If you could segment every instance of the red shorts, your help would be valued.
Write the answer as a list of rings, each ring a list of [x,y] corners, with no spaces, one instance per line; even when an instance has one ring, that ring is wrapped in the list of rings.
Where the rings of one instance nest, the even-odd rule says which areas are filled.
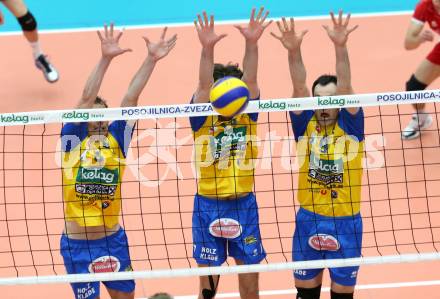
[[[437,43],[436,45],[430,53],[428,54],[427,59],[428,60],[434,64],[439,65],[440,65],[440,43]]]

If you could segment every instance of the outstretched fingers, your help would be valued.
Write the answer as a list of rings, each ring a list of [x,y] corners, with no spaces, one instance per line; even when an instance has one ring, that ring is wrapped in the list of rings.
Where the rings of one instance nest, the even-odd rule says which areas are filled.
[[[163,40],[164,40],[168,29],[167,25],[165,28],[164,26],[164,28],[161,35],[160,39]]]
[[[97,34],[101,42],[103,41],[103,38],[101,33],[98,29]]]
[[[256,9],[254,7],[251,12],[250,21],[251,22],[255,21],[255,13]]]
[[[209,25],[208,18],[206,11],[203,11],[204,26],[208,26]]]
[[[335,27],[337,24],[337,22],[333,11],[331,11],[330,14],[332,21],[332,22],[334,25]]]
[[[271,35],[275,38],[281,41],[282,40],[282,36],[279,36],[274,33],[275,32],[270,32]]]
[[[121,31],[119,31],[116,37],[116,41],[119,42],[119,41],[122,36],[124,32],[124,28],[122,28]]]
[[[348,12],[346,19],[344,23],[344,27],[347,27],[349,23],[351,16],[350,12],[349,14]]]
[[[113,37],[114,31],[114,24],[112,21],[110,24],[109,36],[110,38]]]
[[[107,38],[108,38],[108,27],[106,23],[104,25],[104,37]]]
[[[260,22],[261,17],[264,10],[264,7],[261,7],[259,11],[255,20],[258,22]]]
[[[347,35],[352,33],[354,31],[359,27],[359,25],[355,25],[354,27],[348,30],[347,31]]]
[[[285,18],[283,16],[282,21],[284,26],[284,30],[285,32],[289,31],[289,26]]]

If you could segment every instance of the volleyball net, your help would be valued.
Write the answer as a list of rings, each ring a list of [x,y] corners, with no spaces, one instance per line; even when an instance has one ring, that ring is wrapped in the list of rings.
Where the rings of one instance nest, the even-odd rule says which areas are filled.
[[[196,167],[195,141],[189,121],[189,117],[215,115],[210,104],[197,104],[35,112],[0,114],[0,284],[51,283],[169,277],[347,266],[369,264],[411,262],[440,259],[440,133],[438,125],[440,89],[428,91],[367,94],[315,98],[281,99],[254,101],[249,104],[246,113],[259,113],[255,141],[258,152],[253,169],[253,190],[257,198],[261,239],[268,256],[258,265],[236,266],[230,258],[222,267],[198,268],[193,258],[192,223],[194,196],[197,191],[198,173]],[[302,248],[292,248],[292,237],[296,222],[295,215],[300,207],[297,198],[300,160],[288,111],[339,108],[363,107],[365,115],[365,134],[362,158],[361,209],[363,228],[362,257],[358,258],[299,262],[292,262],[292,251]],[[65,203],[63,199],[63,141],[60,135],[63,124],[70,122],[91,122],[117,120],[137,120],[126,155],[124,176],[120,179],[121,203],[120,224],[126,229],[133,271],[114,273],[99,273],[66,275],[60,251],[60,240],[65,224]],[[411,118],[413,103],[428,103],[427,108],[434,120],[434,124],[413,141],[401,141],[401,132]],[[104,201],[99,204],[105,210]],[[101,180],[104,174],[98,171]]]

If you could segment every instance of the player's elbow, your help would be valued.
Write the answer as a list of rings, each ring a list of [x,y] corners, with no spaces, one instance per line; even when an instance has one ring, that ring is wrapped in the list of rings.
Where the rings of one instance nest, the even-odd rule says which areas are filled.
[[[408,37],[406,37],[404,43],[404,48],[407,50],[411,50],[416,49],[419,45],[419,44],[415,39],[414,37],[410,36]]]

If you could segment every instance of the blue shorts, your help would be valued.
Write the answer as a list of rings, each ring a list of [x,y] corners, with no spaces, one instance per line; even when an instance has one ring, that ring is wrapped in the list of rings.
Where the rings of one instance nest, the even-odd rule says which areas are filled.
[[[327,217],[316,214],[302,208],[301,207],[296,217],[296,226],[293,238],[293,248],[292,257],[293,261],[302,261],[328,259],[356,258],[361,256],[362,240],[362,219],[360,214],[344,217]],[[345,286],[355,286],[359,267],[355,267],[329,268],[332,281]],[[304,270],[295,270],[294,273],[295,278],[301,280],[307,280],[315,278],[323,269],[308,269]]]
[[[78,240],[69,238],[63,233],[61,240],[61,254],[63,257],[66,270],[68,274],[98,273],[109,272],[117,272],[132,271],[131,262],[129,255],[128,242],[124,229],[120,228],[117,232],[105,238],[94,240]],[[71,283],[76,299],[93,299],[99,297],[100,291],[99,282],[91,282],[87,283]],[[134,280],[129,280],[125,281],[114,281],[102,282],[107,288],[128,293],[134,292],[135,284]]]
[[[193,246],[193,256],[198,264],[214,266],[218,266],[224,263],[228,255],[243,262],[245,264],[257,264],[267,256],[262,244],[259,227],[258,207],[254,193],[250,193],[246,196],[236,200],[221,200],[211,199],[198,195],[195,196],[192,222]]]

